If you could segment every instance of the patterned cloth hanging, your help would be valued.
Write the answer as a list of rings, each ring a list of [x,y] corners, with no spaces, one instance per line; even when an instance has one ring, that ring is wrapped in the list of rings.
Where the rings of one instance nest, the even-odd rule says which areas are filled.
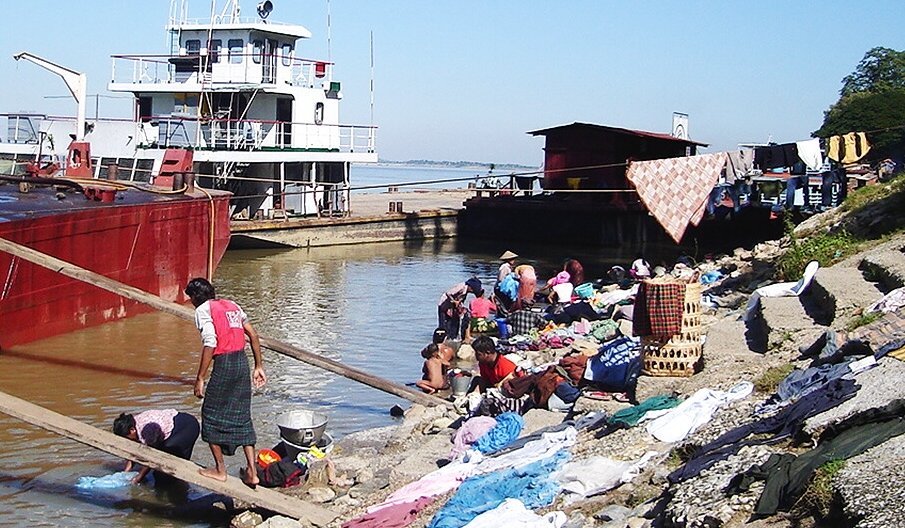
[[[696,225],[700,223],[705,211],[706,201],[715,185],[727,161],[727,154],[722,152],[715,154],[634,162],[629,165],[626,176],[635,186],[641,199],[647,208],[676,243],[680,242],[689,224]]]

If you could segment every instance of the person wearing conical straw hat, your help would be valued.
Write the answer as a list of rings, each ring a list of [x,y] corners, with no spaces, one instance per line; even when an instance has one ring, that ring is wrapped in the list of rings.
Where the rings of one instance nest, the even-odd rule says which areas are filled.
[[[502,262],[499,268],[497,283],[498,283],[504,279],[507,275],[513,271],[515,260],[518,256],[517,254],[511,251],[507,250],[498,258]]]

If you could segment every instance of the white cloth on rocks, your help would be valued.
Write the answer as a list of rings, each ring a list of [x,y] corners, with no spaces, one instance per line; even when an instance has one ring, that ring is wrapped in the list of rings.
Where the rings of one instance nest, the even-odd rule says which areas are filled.
[[[867,308],[866,313],[879,312],[884,313],[897,311],[905,305],[905,287],[901,287],[893,290]]]
[[[673,409],[652,411],[645,414],[645,419],[654,418],[647,424],[647,431],[659,441],[672,443],[681,441],[709,421],[717,410],[731,402],[745,398],[753,392],[753,384],[744,380],[727,391],[707,389],[701,389]]]
[[[608,491],[637,477],[650,460],[661,453],[650,451],[635,462],[614,460],[603,456],[597,456],[584,460],[570,461],[559,470],[553,473],[552,477],[561,484],[563,490],[571,494],[566,497],[566,504]]]
[[[762,297],[791,297],[801,295],[809,286],[819,268],[819,263],[816,261],[811,261],[806,267],[802,278],[796,283],[789,282],[772,284],[758,288],[751,296],[748,301],[743,319],[745,321],[751,321],[754,317]]]
[[[519,499],[507,498],[497,507],[479,515],[466,524],[463,528],[561,528],[568,520],[565,514],[560,511],[551,512],[541,516],[526,508]]]

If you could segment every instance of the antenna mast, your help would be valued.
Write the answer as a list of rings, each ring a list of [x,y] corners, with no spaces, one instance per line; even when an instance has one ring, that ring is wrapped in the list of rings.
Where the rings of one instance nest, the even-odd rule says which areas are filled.
[[[370,125],[373,126],[374,122],[374,55],[373,34],[373,30],[370,33],[370,99]]]
[[[328,62],[332,62],[331,43],[331,19],[330,0],[326,0],[327,14],[327,46]]]

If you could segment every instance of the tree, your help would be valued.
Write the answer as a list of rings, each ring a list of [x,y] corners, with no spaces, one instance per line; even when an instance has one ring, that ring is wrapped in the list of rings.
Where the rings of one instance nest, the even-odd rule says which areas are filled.
[[[905,128],[895,128],[905,126],[905,51],[898,51],[887,48],[877,47],[868,51],[859,63],[854,72],[844,78],[839,100],[825,112],[822,126],[811,135],[815,137],[827,137],[855,131],[883,131],[870,134],[869,139],[873,145],[867,160],[877,160],[889,157],[901,162],[905,156]]]
[[[897,51],[889,48],[875,47],[867,52],[858,65],[853,73],[843,78],[843,86],[839,93],[842,98],[858,93],[880,93],[892,89],[900,89],[905,88],[905,51]]]

